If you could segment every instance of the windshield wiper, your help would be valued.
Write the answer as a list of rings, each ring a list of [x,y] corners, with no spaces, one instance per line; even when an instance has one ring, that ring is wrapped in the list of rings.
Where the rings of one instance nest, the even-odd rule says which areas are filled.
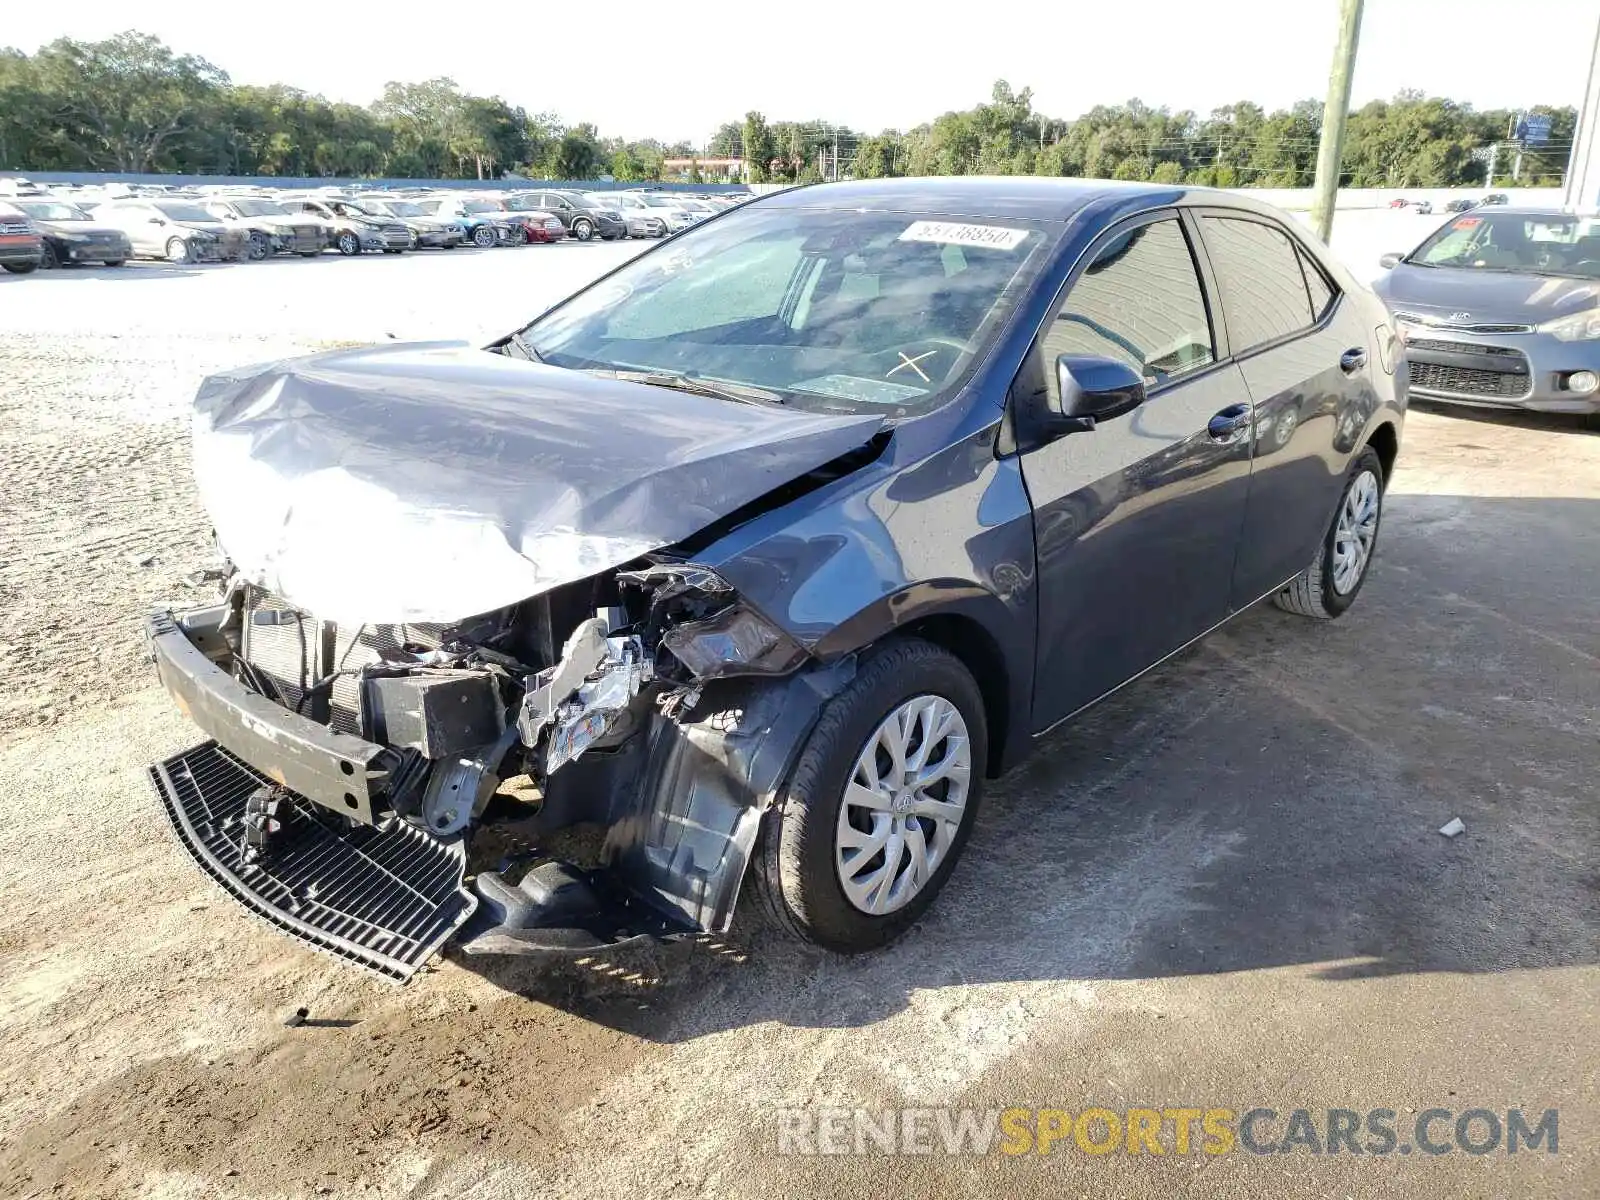
[[[785,402],[780,395],[769,390],[748,385],[727,383],[671,371],[631,370],[600,368],[589,368],[584,373],[606,378],[667,388],[736,402],[781,405]]]

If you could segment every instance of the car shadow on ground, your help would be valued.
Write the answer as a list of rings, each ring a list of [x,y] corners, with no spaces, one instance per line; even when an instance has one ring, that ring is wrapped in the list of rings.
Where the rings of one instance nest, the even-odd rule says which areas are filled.
[[[1411,409],[1467,422],[1541,430],[1560,433],[1586,433],[1600,434],[1600,414],[1590,415],[1484,408],[1435,402],[1413,397],[1408,404]]]
[[[826,953],[770,934],[747,903],[726,938],[577,959],[457,958],[504,989],[650,1040],[670,1042],[765,1021],[805,1027],[859,1026],[895,1015],[921,990],[991,982],[1158,978],[1297,966],[1326,983],[1420,972],[1491,972],[1600,962],[1600,816],[1592,802],[1592,781],[1600,771],[1600,627],[1592,584],[1600,575],[1600,501],[1394,495],[1376,568],[1355,608],[1341,621],[1319,624],[1261,606],[1048,738],[1024,768],[991,787],[966,854],[938,903],[905,939],[883,952],[853,957]],[[1467,832],[1450,840],[1437,831],[1458,816]]]

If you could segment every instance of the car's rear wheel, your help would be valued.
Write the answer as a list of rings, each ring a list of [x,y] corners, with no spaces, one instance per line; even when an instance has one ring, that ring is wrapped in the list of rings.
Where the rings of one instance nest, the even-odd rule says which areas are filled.
[[[1335,619],[1351,606],[1365,581],[1376,549],[1384,494],[1384,471],[1378,454],[1370,446],[1363,449],[1351,465],[1335,515],[1312,563],[1273,598],[1279,609],[1318,619]]]
[[[480,225],[472,234],[473,243],[480,248],[486,248],[493,247],[496,243],[497,238],[494,229],[487,225]]]
[[[251,233],[249,240],[248,256],[251,261],[263,261],[273,253],[270,241],[266,235],[259,233]]]
[[[6,263],[0,265],[9,273],[21,275],[31,273],[37,269],[39,263]]]
[[[866,655],[855,679],[829,702],[801,752],[791,778],[766,818],[753,869],[754,885],[772,922],[785,932],[836,951],[855,952],[884,946],[908,929],[935,899],[957,862],[976,817],[987,750],[986,716],[977,684],[961,662],[948,652],[919,639],[890,641]]]

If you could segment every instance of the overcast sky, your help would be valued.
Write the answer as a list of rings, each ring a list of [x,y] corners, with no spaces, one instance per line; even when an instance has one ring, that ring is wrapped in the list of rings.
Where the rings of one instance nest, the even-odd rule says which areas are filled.
[[[93,40],[132,27],[213,61],[240,83],[284,82],[336,99],[369,104],[387,81],[449,76],[469,91],[599,126],[601,134],[704,142],[717,125],[755,107],[772,119],[822,119],[869,131],[912,125],[986,98],[995,78],[1033,88],[1037,110],[1071,118],[1094,105],[1130,99],[1201,112],[1243,98],[1274,108],[1325,92],[1339,0],[989,0],[951,4],[943,0],[719,0],[684,5],[665,0],[517,0],[488,4],[276,4],[222,3],[194,6],[144,0],[72,0],[7,6],[0,41],[30,52],[61,35]],[[1600,0],[1367,0],[1354,88],[1357,104],[1411,86],[1486,108],[1581,102]]]

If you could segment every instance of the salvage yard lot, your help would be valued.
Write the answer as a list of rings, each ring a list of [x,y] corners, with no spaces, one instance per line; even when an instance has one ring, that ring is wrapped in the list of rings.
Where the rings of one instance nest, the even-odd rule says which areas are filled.
[[[1346,619],[1320,626],[1261,607],[1048,739],[1042,754],[990,791],[962,868],[923,925],[885,953],[850,960],[778,942],[742,918],[728,940],[545,965],[446,961],[399,990],[326,960],[255,923],[195,870],[169,835],[141,768],[195,740],[140,660],[136,623],[148,604],[175,596],[206,542],[186,463],[186,404],[205,372],[350,341],[498,333],[640,248],[636,243],[208,268],[139,267],[0,280],[0,865],[0,1196],[762,1196],[903,1195],[1578,1196],[1599,1194],[1600,1003],[1600,438],[1568,422],[1412,412],[1372,577]],[[1090,1158],[1064,1145],[1048,1158],[806,1158],[775,1154],[778,1108],[833,1106],[1395,1108],[1560,1110],[1560,1152],[1373,1159],[1309,1154]],[[1437,224],[1402,214],[1350,214],[1345,257],[1360,268]],[[1449,841],[1435,831],[1459,815],[1467,832]]]

